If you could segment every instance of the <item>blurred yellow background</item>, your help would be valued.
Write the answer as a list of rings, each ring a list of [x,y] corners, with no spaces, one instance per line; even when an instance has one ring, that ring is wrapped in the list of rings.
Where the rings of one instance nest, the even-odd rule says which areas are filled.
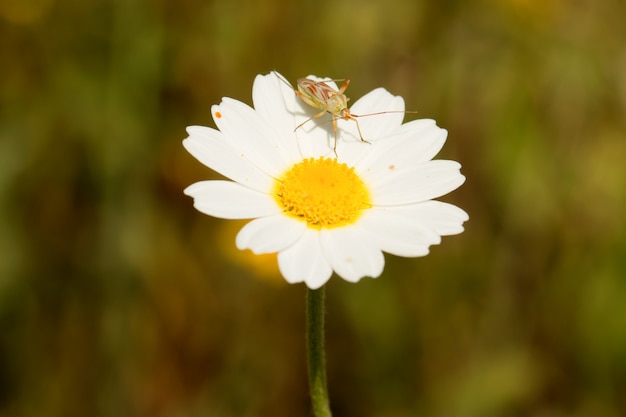
[[[335,417],[584,417],[626,416],[626,3],[616,0],[334,1],[2,0],[0,12],[0,416],[23,417],[188,417],[309,416],[304,344],[304,286],[288,286],[277,274],[275,256],[255,257],[234,248],[234,236],[243,223],[217,220],[196,212],[182,190],[191,183],[216,176],[186,153],[181,144],[187,124],[213,125],[209,108],[225,95],[250,103],[254,75],[276,69],[292,81],[307,74],[352,79],[348,94],[353,100],[379,85],[406,98],[406,107],[450,130],[448,142],[439,157],[461,161],[468,182],[443,200],[455,203],[471,214],[464,234],[446,238],[425,258],[401,259],[388,256],[384,275],[352,285],[334,277],[328,286],[327,352],[330,396]]]

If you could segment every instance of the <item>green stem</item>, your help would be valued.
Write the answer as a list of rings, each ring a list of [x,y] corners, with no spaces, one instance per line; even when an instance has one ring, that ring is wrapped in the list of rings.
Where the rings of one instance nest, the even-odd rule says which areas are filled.
[[[308,361],[309,383],[312,408],[314,417],[331,417],[326,380],[326,371],[324,347],[324,319],[325,287],[321,287],[320,289],[314,290],[307,288],[306,304],[307,314],[307,345]]]

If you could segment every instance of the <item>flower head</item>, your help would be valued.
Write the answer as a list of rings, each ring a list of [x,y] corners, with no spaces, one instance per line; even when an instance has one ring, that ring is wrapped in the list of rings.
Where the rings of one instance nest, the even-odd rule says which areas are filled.
[[[377,277],[383,272],[385,252],[404,257],[426,256],[430,245],[441,243],[441,236],[461,233],[468,215],[457,206],[433,200],[459,187],[465,180],[456,161],[431,160],[443,146],[448,132],[436,126],[434,120],[422,119],[402,124],[404,101],[381,88],[374,90],[355,102],[349,112],[362,115],[392,110],[396,112],[358,118],[358,127],[354,120],[337,120],[337,144],[332,123],[323,117],[304,122],[317,112],[298,99],[283,77],[275,72],[256,77],[253,87],[253,108],[237,100],[225,98],[211,109],[217,129],[197,126],[187,127],[188,136],[183,142],[186,149],[202,163],[229,179],[196,182],[184,190],[193,199],[195,208],[208,215],[228,219],[253,219],[242,228],[236,239],[238,249],[251,249],[255,254],[278,253],[279,270],[289,283],[305,282],[313,290],[326,283],[334,271],[347,281],[355,282],[366,276]],[[332,80],[325,83],[336,89]],[[361,142],[361,133],[368,143]]]

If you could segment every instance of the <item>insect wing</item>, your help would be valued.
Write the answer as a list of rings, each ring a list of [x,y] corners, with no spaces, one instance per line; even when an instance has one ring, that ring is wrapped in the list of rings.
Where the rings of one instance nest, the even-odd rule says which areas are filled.
[[[337,94],[337,91],[323,82],[319,82],[304,78],[300,78],[297,83],[299,92],[301,93],[300,97],[308,104],[319,109],[325,109],[330,98]]]

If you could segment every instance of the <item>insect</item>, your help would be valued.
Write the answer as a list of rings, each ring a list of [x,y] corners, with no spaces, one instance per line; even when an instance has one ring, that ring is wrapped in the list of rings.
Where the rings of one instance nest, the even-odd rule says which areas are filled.
[[[365,143],[370,143],[363,136],[357,117],[399,112],[404,113],[414,113],[416,112],[398,111],[386,111],[360,115],[352,114],[348,107],[349,98],[344,93],[350,83],[350,79],[344,79],[342,84],[338,89],[334,89],[323,81],[316,81],[306,78],[299,78],[297,81],[297,89],[294,90],[295,94],[304,102],[310,106],[322,111],[315,114],[297,126],[294,130],[298,129],[307,123],[314,119],[318,119],[327,113],[331,115],[331,120],[333,124],[334,138],[333,150],[336,155],[337,139],[337,120],[341,119],[355,121],[360,140]],[[288,81],[282,80],[289,85]]]

